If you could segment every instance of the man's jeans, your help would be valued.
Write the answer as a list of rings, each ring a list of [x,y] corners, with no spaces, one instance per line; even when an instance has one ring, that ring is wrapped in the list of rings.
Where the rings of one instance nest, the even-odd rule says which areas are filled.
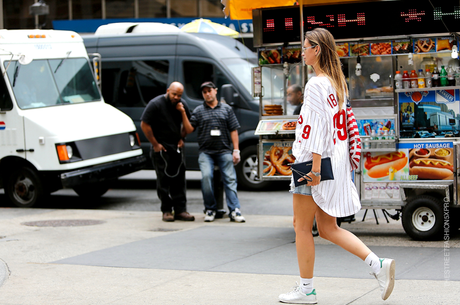
[[[213,180],[214,166],[217,165],[220,170],[224,186],[226,197],[226,201],[230,212],[235,210],[235,208],[240,208],[239,201],[237,195],[237,178],[233,163],[233,157],[231,153],[217,154],[212,154],[200,153],[198,161],[202,175],[201,185],[205,208],[207,210],[217,211],[217,203],[215,199],[214,192]]]

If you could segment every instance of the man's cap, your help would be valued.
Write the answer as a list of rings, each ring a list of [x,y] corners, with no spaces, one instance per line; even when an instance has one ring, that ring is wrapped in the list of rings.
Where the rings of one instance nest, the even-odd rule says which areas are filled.
[[[217,88],[214,84],[213,82],[209,81],[205,82],[201,84],[201,89],[203,89],[205,87],[213,88]]]

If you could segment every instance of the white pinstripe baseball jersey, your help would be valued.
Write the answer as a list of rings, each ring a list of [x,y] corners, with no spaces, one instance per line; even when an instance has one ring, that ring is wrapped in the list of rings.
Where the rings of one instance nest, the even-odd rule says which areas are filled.
[[[335,217],[342,217],[354,214],[361,209],[359,197],[355,186],[351,178],[351,170],[349,158],[347,123],[345,108],[339,113],[339,108],[336,93],[331,83],[327,77],[314,77],[306,85],[303,104],[296,128],[296,135],[292,150],[297,162],[303,162],[312,160],[312,153],[318,153],[324,158],[330,156],[335,180],[322,181],[318,186],[312,186],[312,196],[317,205],[328,214]]]

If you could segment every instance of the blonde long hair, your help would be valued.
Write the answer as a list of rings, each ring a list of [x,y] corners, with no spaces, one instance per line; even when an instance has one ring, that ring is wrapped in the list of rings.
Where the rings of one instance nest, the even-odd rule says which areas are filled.
[[[320,47],[317,57],[317,67],[322,71],[314,71],[317,73],[315,74],[324,73],[331,82],[337,94],[339,109],[342,110],[346,104],[346,100],[348,96],[348,90],[345,77],[342,71],[339,57],[336,50],[336,46],[334,38],[330,32],[323,28],[315,28],[314,30],[306,32],[305,37],[312,46],[317,45]]]

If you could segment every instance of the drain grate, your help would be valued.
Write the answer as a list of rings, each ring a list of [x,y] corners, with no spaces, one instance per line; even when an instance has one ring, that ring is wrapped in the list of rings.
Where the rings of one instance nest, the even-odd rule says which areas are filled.
[[[60,220],[47,220],[39,221],[25,222],[20,224],[27,226],[44,227],[66,227],[85,226],[96,225],[105,223],[105,221],[98,220],[78,219],[62,219]]]
[[[149,231],[158,232],[171,232],[178,231],[181,229],[177,229],[161,228],[156,228]]]

